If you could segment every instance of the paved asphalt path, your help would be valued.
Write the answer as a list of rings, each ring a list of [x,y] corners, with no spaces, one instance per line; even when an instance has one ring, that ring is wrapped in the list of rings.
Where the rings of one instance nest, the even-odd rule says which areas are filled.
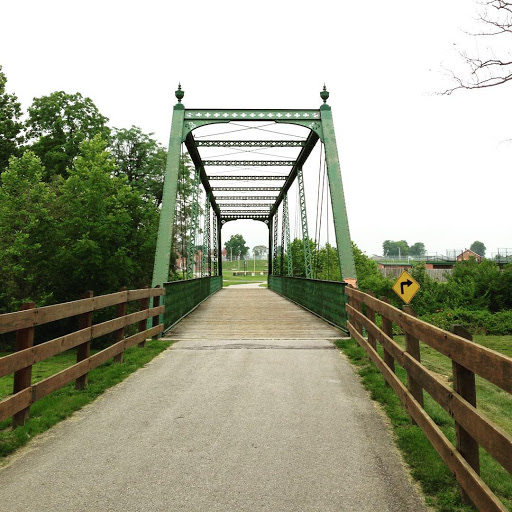
[[[189,333],[179,324],[170,336],[181,341],[87,407],[38,438],[0,470],[0,510],[8,512],[83,511],[384,511],[426,511],[409,478],[380,415],[362,387],[349,364],[327,339],[339,337],[340,332],[268,290],[227,289],[216,294],[188,317]],[[250,338],[244,338],[221,305],[247,301],[259,315],[267,307],[267,317],[258,319],[264,329],[258,337],[253,324]],[[203,319],[202,328],[207,331],[208,307],[218,311],[211,318],[225,318],[224,329],[230,336],[217,336],[223,329],[217,324],[212,328],[216,336],[198,338],[193,315]],[[285,310],[294,316],[296,338],[276,337],[270,322],[282,322]],[[318,336],[310,333],[310,325],[317,325]]]

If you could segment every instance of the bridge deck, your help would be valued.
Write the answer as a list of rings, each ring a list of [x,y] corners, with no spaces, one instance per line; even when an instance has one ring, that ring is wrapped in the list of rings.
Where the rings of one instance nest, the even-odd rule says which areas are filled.
[[[328,339],[341,336],[337,330],[268,290],[227,288],[214,295],[171,332],[170,337],[181,340],[154,361],[70,419],[59,424],[0,470],[0,506],[1,510],[48,511],[108,510],[113,511],[380,511],[420,511],[425,509],[409,480],[384,423],[349,365]]]

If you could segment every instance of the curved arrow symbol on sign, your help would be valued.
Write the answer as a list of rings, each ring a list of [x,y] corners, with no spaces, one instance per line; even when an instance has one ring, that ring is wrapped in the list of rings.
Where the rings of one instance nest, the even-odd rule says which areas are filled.
[[[407,281],[400,283],[401,291],[402,296],[404,293],[404,286],[410,287],[413,283],[411,280],[407,279]]]

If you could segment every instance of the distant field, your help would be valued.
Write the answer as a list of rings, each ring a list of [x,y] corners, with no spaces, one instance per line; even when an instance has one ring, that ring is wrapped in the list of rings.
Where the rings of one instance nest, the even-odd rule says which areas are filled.
[[[267,274],[261,275],[260,272],[267,271],[268,267],[268,263],[266,259],[264,260],[246,260],[246,266],[244,266],[244,261],[223,261],[223,287],[238,284],[263,283],[267,283]],[[232,275],[239,271],[243,271],[246,270],[248,275]],[[255,272],[255,275],[250,275]]]

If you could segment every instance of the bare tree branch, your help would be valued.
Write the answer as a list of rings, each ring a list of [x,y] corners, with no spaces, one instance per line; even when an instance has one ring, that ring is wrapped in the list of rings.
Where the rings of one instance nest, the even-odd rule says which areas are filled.
[[[442,92],[441,94],[448,95],[459,89],[474,89],[494,87],[512,80],[512,55],[509,48],[508,54],[501,57],[490,55],[483,58],[470,56],[465,52],[458,53],[465,62],[469,72],[467,77],[458,76],[452,70],[446,70],[456,85]],[[505,34],[512,35],[512,1],[502,0],[486,0],[477,3],[483,8],[478,14],[476,21],[485,27],[485,31],[469,34],[477,38],[489,38]],[[494,54],[494,49],[489,48],[488,53]]]

